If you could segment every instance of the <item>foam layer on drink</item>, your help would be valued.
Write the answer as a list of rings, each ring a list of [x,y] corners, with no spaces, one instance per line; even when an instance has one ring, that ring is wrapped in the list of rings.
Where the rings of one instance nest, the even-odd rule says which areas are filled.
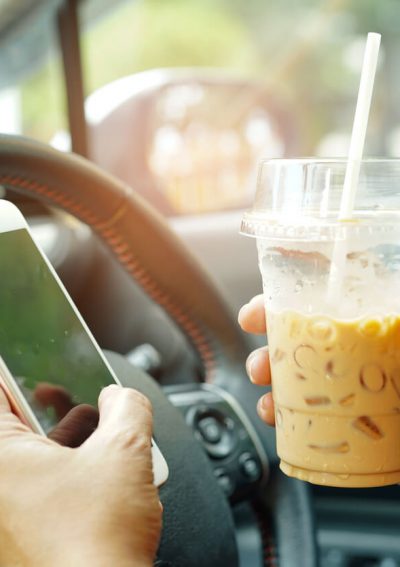
[[[278,453],[286,473],[313,482],[344,486],[376,486],[400,481],[400,451],[393,450],[400,442],[400,316],[392,314],[380,317],[369,317],[352,320],[339,320],[321,315],[306,315],[291,311],[272,312],[267,313],[269,343],[276,417]]]

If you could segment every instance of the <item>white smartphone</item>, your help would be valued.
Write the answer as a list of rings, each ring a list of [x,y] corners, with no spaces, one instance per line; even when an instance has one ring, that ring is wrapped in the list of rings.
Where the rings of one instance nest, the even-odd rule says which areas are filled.
[[[97,401],[101,389],[109,384],[120,383],[52,266],[34,241],[23,215],[12,203],[0,199],[0,378],[15,413],[36,432],[45,435],[55,428],[70,410],[85,403],[97,409]],[[165,460],[153,439],[152,447],[154,479],[157,486],[165,482],[168,476],[168,468]]]

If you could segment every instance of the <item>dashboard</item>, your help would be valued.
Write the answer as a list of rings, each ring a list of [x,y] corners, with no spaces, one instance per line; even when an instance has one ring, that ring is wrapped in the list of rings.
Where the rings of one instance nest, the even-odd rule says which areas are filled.
[[[400,485],[369,489],[339,489],[312,486],[317,534],[317,540],[320,550],[320,557],[321,567],[400,567]]]

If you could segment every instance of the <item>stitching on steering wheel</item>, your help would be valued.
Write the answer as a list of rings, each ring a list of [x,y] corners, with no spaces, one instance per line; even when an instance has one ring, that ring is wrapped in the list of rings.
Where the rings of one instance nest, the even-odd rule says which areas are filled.
[[[125,269],[143,289],[149,297],[160,305],[172,318],[189,338],[199,355],[204,367],[206,381],[213,381],[216,364],[216,358],[217,354],[210,339],[201,327],[188,313],[184,312],[158,284],[134,256],[128,245],[113,228],[107,227],[107,223],[100,222],[93,213],[72,199],[67,198],[55,189],[43,184],[32,181],[19,176],[0,175],[0,184],[14,190],[19,188],[26,189],[36,194],[46,197],[66,210],[75,215],[97,232],[113,251]]]
[[[278,554],[273,535],[271,527],[271,519],[265,515],[265,511],[261,510],[258,505],[253,505],[253,509],[256,515],[257,522],[259,527],[262,541],[263,555],[263,561],[264,567],[278,567],[279,563]]]

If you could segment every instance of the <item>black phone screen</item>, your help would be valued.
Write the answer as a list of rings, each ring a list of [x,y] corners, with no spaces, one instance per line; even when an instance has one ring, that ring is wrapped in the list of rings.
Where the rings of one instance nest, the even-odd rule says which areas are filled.
[[[92,339],[88,334],[76,311],[53,275],[26,229],[20,229],[0,234],[0,354],[17,382],[46,434],[74,408],[80,404],[88,404],[96,408],[99,392],[105,386],[116,382],[113,376]]]

